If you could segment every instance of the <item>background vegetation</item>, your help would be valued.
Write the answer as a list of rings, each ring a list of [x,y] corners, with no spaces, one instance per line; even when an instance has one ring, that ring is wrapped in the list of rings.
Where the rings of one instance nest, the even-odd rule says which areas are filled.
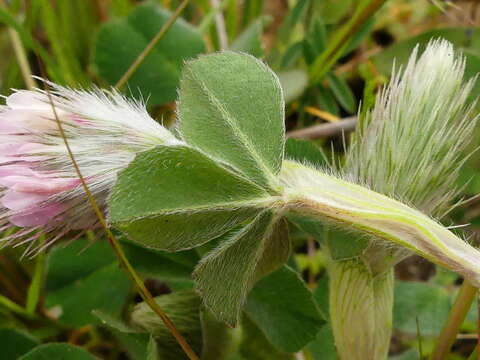
[[[12,89],[36,86],[29,74],[47,75],[52,81],[73,87],[108,87],[117,84],[130,96],[144,99],[152,116],[169,126],[174,124],[176,90],[183,61],[201,54],[228,49],[246,52],[264,60],[279,76],[286,96],[287,130],[291,137],[310,139],[311,143],[289,141],[286,149],[292,153],[300,146],[317,156],[315,144],[341,163],[345,141],[340,133],[353,129],[360,102],[364,111],[372,105],[378,88],[387,81],[394,61],[403,64],[417,42],[423,47],[431,38],[443,37],[454,43],[466,55],[468,77],[480,72],[480,7],[478,1],[404,0],[377,1],[325,0],[192,0],[182,12],[181,17],[162,38],[126,83],[118,83],[129,67],[182,2],[173,0],[0,0],[0,85],[2,94],[9,95]],[[2,359],[38,359],[49,354],[65,354],[65,359],[90,359],[88,353],[103,359],[179,359],[183,356],[159,324],[156,343],[149,341],[149,334],[131,329],[131,310],[140,300],[129,280],[119,267],[107,242],[90,235],[74,242],[64,241],[50,251],[32,259],[21,258],[24,248],[3,248],[0,252],[0,345]],[[237,344],[231,359],[259,360],[301,358],[319,360],[335,359],[333,340],[328,322],[327,285],[323,256],[316,243],[329,239],[313,238],[290,225],[295,252],[288,264],[302,275],[313,297],[297,281],[284,282],[294,274],[271,276],[250,295],[241,329],[234,332]],[[407,360],[429,355],[446,320],[461,281],[456,274],[443,270],[415,256],[397,265],[394,314],[394,336],[391,348],[392,359]],[[196,251],[168,254],[144,249],[125,241],[123,245],[134,267],[145,277],[148,288],[156,295],[162,295],[165,310],[174,318],[180,306],[199,306],[175,301],[175,294],[192,287],[190,275],[199,257]],[[449,359],[467,359],[476,344],[477,308],[473,306],[462,326]],[[465,230],[475,243],[480,226],[480,202],[473,198],[456,210],[446,222],[472,224]],[[463,168],[459,186],[464,186],[463,195],[468,198],[480,192],[480,156],[474,156]],[[276,303],[272,298],[268,303],[266,324],[257,317],[265,292],[270,286],[280,290],[276,297],[290,300]],[[333,257],[349,257],[356,250],[350,242]],[[202,330],[189,326],[187,338],[198,339]],[[296,315],[300,312],[321,327],[310,326]],[[320,319],[308,306],[320,309]],[[39,347],[40,343],[66,343]],[[479,95],[480,86],[477,82],[474,93]]]

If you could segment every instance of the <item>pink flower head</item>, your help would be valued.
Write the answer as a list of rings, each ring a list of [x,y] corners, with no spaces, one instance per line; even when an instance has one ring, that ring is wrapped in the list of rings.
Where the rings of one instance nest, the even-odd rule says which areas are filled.
[[[127,166],[134,158],[137,153],[161,144],[176,144],[180,142],[166,129],[150,117],[142,103],[128,100],[115,91],[109,92],[96,89],[89,92],[70,89],[52,84],[51,103],[47,94],[41,90],[29,91],[19,90],[6,98],[6,106],[0,107],[0,227],[3,231],[14,226],[23,228],[2,240],[19,244],[34,240],[44,233],[47,237],[47,246],[71,230],[86,230],[98,228],[98,221],[89,203],[60,133],[52,105],[61,123],[76,161],[99,207],[105,212],[107,198],[119,171]]]

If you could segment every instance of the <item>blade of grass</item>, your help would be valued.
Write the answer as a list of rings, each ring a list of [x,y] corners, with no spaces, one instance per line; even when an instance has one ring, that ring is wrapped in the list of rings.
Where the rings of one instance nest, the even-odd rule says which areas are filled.
[[[52,4],[49,0],[42,0],[41,12],[43,25],[53,53],[69,86],[75,87],[79,84],[86,85],[90,82],[86,78],[80,64],[71,47],[71,39],[68,39],[63,32],[65,30],[61,27],[60,20]]]
[[[418,316],[416,316],[416,326],[418,345],[419,359],[422,359],[423,357],[422,336],[421,338],[421,334],[420,327]]]
[[[202,20],[198,26],[197,27],[198,31],[203,34],[207,33],[208,32],[213,21],[218,11],[223,11],[230,2],[232,0],[223,0],[218,7],[210,7],[210,10],[203,16]]]
[[[260,15],[263,8],[263,0],[245,0],[244,3],[242,21],[243,27],[246,27],[249,23],[255,19]]]
[[[161,319],[167,328],[174,337],[185,353],[190,360],[200,360],[195,353],[167,315],[165,313],[158,304],[130,263],[123,250],[119,242],[115,237],[109,228],[105,218],[91,193],[76,161],[64,131],[63,126],[59,118],[50,92],[45,82],[45,90],[54,115],[55,120],[73,166],[89,202],[106,234],[109,241],[120,263],[136,286],[139,293],[142,298],[149,306]]]
[[[7,30],[18,62],[18,65],[21,71],[26,87],[30,89],[36,87],[36,83],[32,76],[32,72],[28,61],[25,49],[23,46],[19,33],[13,28],[9,26]],[[0,6],[6,10],[6,5],[4,0],[0,0]]]
[[[43,286],[46,260],[46,256],[44,252],[40,252],[36,258],[34,273],[27,294],[26,304],[25,309],[30,315],[35,313]],[[45,242],[45,238],[43,235],[41,239],[41,244]]]
[[[145,48],[138,56],[129,68],[116,84],[114,88],[120,89],[123,87],[154,48],[156,44],[160,41],[177,19],[185,8],[189,2],[189,0],[184,0],[178,7],[168,20]]]
[[[237,38],[239,27],[239,15],[238,6],[237,0],[231,0],[227,2],[226,15],[225,17],[226,21],[226,26],[228,35],[230,42]]]
[[[431,360],[442,360],[446,359],[451,347],[455,341],[459,330],[471,306],[477,292],[477,289],[470,283],[466,280],[464,280],[448,318],[447,322],[437,340],[435,348],[432,354]]]
[[[342,55],[344,50],[348,45],[349,41],[359,28],[378,10],[382,7],[387,0],[362,0],[357,7],[353,15],[349,21],[339,29],[329,41],[327,47],[316,60],[315,60],[310,69],[310,78],[312,83],[317,83],[322,79]]]
[[[34,51],[41,59],[45,63],[48,73],[54,81],[58,82],[62,82],[63,77],[60,70],[46,50],[39,44],[21,24],[19,24],[7,10],[7,9],[0,6],[0,22],[1,22],[9,26],[17,32],[20,37],[22,45],[30,50]]]

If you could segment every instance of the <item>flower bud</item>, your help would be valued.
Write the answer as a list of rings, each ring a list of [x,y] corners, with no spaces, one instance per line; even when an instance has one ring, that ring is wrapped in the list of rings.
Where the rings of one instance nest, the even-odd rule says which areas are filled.
[[[6,105],[0,109],[0,225],[3,230],[16,226],[23,228],[3,240],[11,242],[22,243],[34,240],[42,234],[48,235],[45,247],[71,230],[94,230],[99,226],[96,216],[90,205],[68,153],[57,123],[57,118],[61,123],[81,172],[101,210],[106,210],[106,200],[120,170],[124,169],[134,158],[137,153],[161,144],[175,144],[180,143],[170,132],[151,118],[141,103],[129,101],[117,92],[107,92],[96,89],[89,92],[69,89],[51,84],[53,88],[50,98],[44,91],[16,91],[6,99]],[[42,228],[42,232],[34,231]]]

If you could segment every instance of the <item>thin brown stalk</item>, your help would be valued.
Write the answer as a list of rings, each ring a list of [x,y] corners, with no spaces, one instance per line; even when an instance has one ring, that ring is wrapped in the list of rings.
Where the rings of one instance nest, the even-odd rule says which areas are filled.
[[[436,346],[432,355],[431,360],[443,360],[447,358],[451,347],[455,341],[461,325],[463,322],[471,306],[477,292],[477,289],[471,283],[466,280],[464,280],[448,318],[447,322],[437,340]]]
[[[114,236],[107,224],[106,220],[96,202],[92,194],[87,185],[73,154],[64,131],[63,126],[57,114],[55,106],[53,102],[52,96],[48,89],[48,87],[45,83],[45,90],[52,108],[53,113],[61,136],[62,137],[70,159],[87,197],[101,225],[104,230],[111,245],[120,263],[124,268],[129,276],[133,281],[136,286],[138,291],[142,298],[149,306],[161,319],[164,323],[166,327],[174,337],[190,360],[200,360],[195,353],[184,338],[177,329],[173,323],[157,303],[150,292],[132,266],[126,256],[119,242]]]
[[[125,85],[130,78],[135,72],[158,43],[168,31],[185,8],[189,2],[189,0],[184,0],[175,11],[155,36],[145,48],[138,56],[125,73],[116,84],[114,88],[121,89]]]
[[[357,122],[357,117],[350,117],[335,122],[327,123],[316,125],[302,129],[294,130],[287,132],[287,138],[297,138],[310,139],[323,138],[332,136],[336,135],[340,135],[344,132],[348,132],[353,131],[355,127]]]

